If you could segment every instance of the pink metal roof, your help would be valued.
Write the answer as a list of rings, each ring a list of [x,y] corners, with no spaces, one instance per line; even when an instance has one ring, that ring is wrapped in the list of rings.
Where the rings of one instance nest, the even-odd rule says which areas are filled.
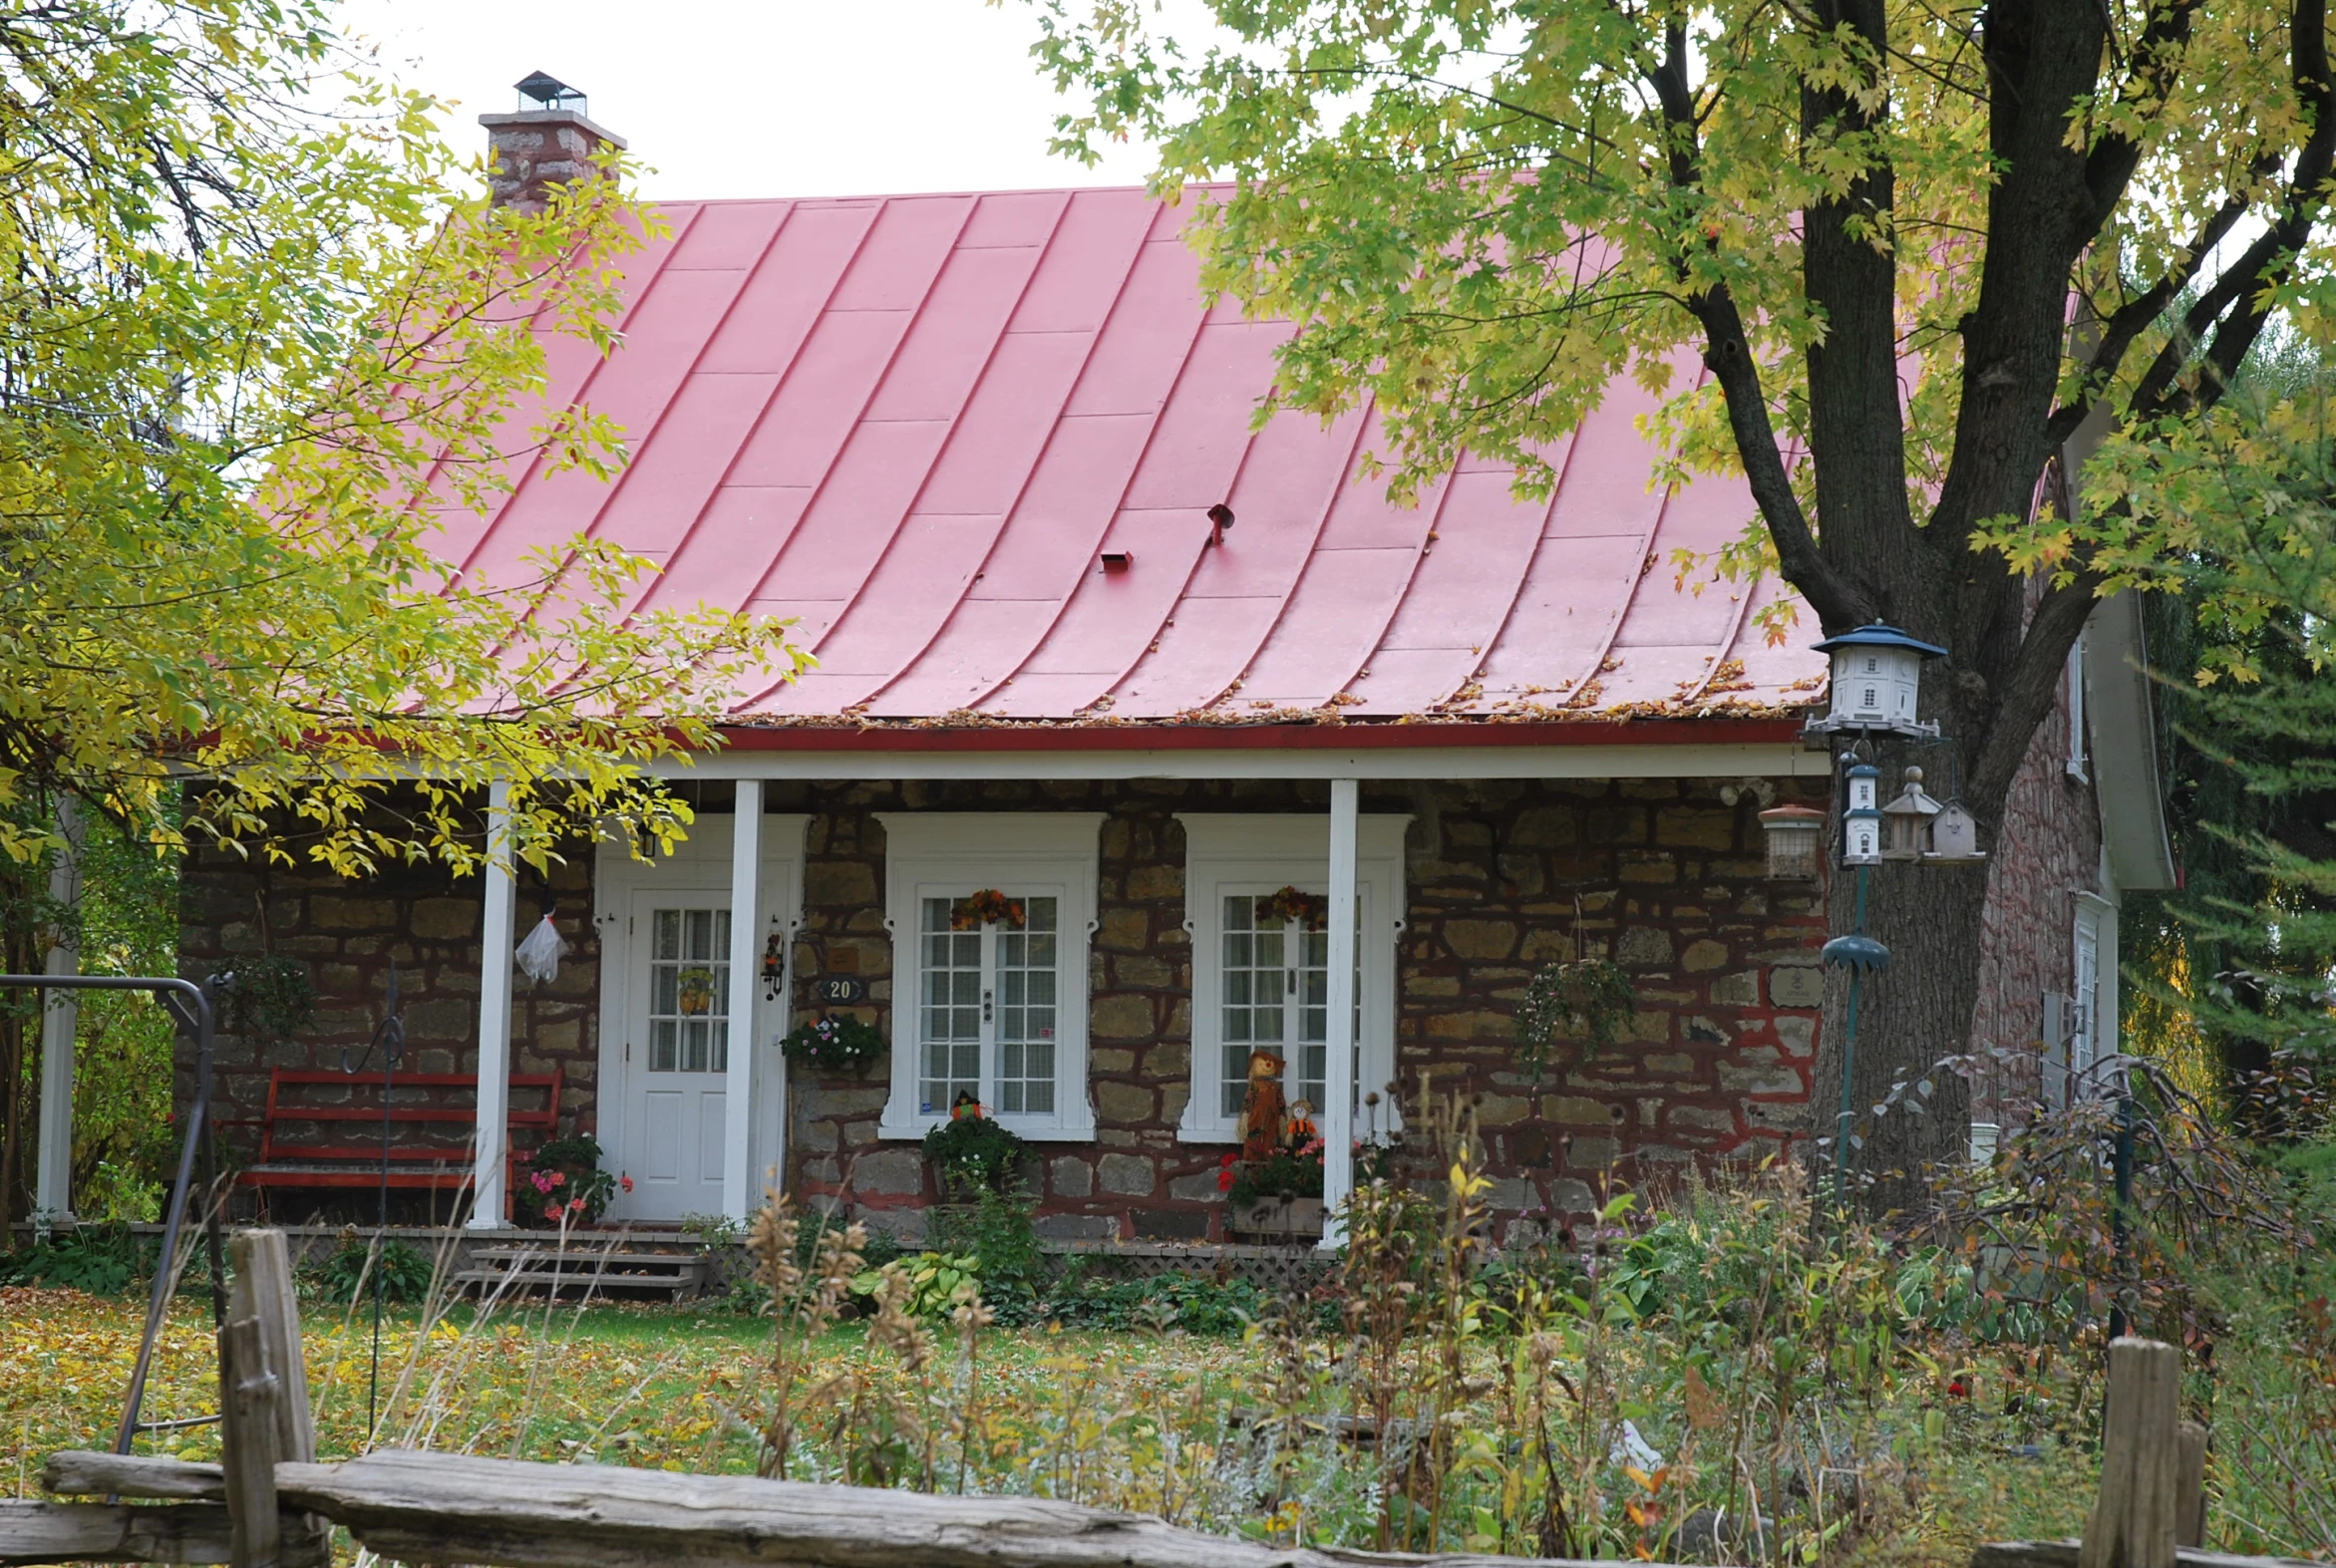
[[[1506,467],[1466,457],[1408,510],[1357,471],[1377,423],[1363,410],[1332,425],[1289,413],[1248,429],[1290,327],[1204,304],[1176,210],[1132,189],[668,204],[673,234],[631,264],[621,350],[605,361],[555,352],[553,399],[582,399],[626,428],[631,463],[614,482],[529,475],[491,518],[450,524],[449,549],[469,567],[503,576],[527,550],[587,529],[658,564],[641,603],[790,615],[819,664],[794,685],[767,683],[738,706],[750,723],[931,719],[1250,722],[1315,710],[1364,719],[1761,713],[1801,706],[1822,690],[1824,660],[1799,646],[1769,648],[1749,615],[1780,586],[1676,588],[1671,551],[1716,549],[1754,514],[1748,490],[1730,479],[1650,492],[1652,450],[1632,426],[1651,400],[1625,381],[1568,441],[1551,500],[1518,502]],[[1222,547],[1210,547],[1206,508],[1221,500],[1238,516]],[[1103,572],[1102,551],[1132,552],[1129,570]]]

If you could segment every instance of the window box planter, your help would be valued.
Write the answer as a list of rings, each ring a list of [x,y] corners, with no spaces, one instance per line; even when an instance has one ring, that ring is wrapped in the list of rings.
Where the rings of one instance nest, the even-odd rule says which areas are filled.
[[[1226,1230],[1236,1235],[1275,1240],[1298,1238],[1317,1241],[1323,1233],[1323,1199],[1308,1197],[1287,1199],[1269,1198],[1245,1207],[1233,1207],[1227,1211]]]

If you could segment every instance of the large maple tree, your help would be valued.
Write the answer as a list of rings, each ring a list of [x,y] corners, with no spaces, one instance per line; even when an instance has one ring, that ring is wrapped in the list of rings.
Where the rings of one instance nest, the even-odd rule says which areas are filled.
[[[1657,423],[1678,468],[1742,472],[1757,508],[1740,543],[1687,571],[1781,572],[1830,634],[1883,619],[1949,651],[1922,687],[1952,757],[1922,756],[1934,779],[1953,777],[1989,842],[2093,606],[2186,546],[2150,504],[2147,452],[2181,444],[2275,322],[2317,333],[2329,277],[2323,223],[2336,131],[2325,0],[1198,0],[1168,17],[1149,0],[1031,0],[1045,29],[1035,54],[1075,103],[1059,134],[1074,154],[1131,134],[1158,141],[1163,185],[1229,180],[1196,203],[1208,284],[1300,326],[1283,355],[1278,402],[1323,413],[1373,400],[1386,425],[1391,484],[1412,488],[1464,447],[1517,463],[1529,484],[1550,482],[1543,456],[1623,376],[1668,392]],[[1875,880],[1872,922],[1897,964],[1867,995],[1853,1098],[1865,1110],[1971,1048],[1984,878],[1888,865]],[[1883,1204],[1918,1199],[1911,1172],[1964,1148],[1968,1088],[1950,1073],[1926,1108],[1873,1119],[1861,1164],[1906,1174],[1875,1189]],[[2077,437],[2123,443],[2118,484],[2091,497],[2063,468]],[[1829,1008],[1817,1082],[1837,1083],[1840,1009]],[[1806,637],[1787,606],[1771,634]]]

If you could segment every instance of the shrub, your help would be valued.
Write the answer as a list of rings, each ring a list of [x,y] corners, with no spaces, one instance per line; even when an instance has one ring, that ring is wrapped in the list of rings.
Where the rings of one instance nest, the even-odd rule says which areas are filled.
[[[1043,1286],[1046,1269],[1044,1253],[1035,1228],[1035,1201],[1023,1192],[1001,1192],[987,1187],[974,1192],[971,1203],[934,1209],[929,1214],[930,1242],[938,1250],[969,1255],[976,1259],[984,1301],[1008,1322],[1027,1318]]]
[[[56,1234],[12,1256],[0,1255],[0,1283],[73,1289],[96,1295],[120,1295],[130,1290],[152,1267],[147,1250],[125,1224],[87,1224]]]
[[[969,1286],[976,1291],[981,1289],[980,1259],[968,1253],[927,1251],[904,1260],[901,1265],[911,1287],[901,1307],[913,1317],[938,1320],[957,1304],[959,1288]],[[875,1297],[889,1264],[858,1271],[850,1281],[851,1296],[863,1302]]]
[[[1108,1281],[1074,1279],[1042,1307],[1046,1316],[1067,1326],[1100,1330],[1177,1330],[1199,1336],[1241,1335],[1260,1314],[1262,1303],[1259,1291],[1245,1280],[1218,1281],[1200,1276],[1172,1273],[1149,1278]]]
[[[312,1286],[322,1297],[337,1304],[372,1299],[377,1284],[381,1301],[403,1304],[427,1299],[436,1273],[431,1258],[400,1238],[380,1237],[378,1259],[369,1270],[368,1262],[375,1259],[375,1238],[362,1237],[353,1228],[342,1232],[336,1252],[304,1270]]]

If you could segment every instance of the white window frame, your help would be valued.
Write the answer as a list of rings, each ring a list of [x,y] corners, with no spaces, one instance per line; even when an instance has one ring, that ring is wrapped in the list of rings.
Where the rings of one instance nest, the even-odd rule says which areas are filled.
[[[2095,893],[2079,892],[2073,925],[2070,1005],[2073,1027],[2069,1030],[2068,1065],[2071,1086],[2070,1097],[2100,1098],[2108,1092],[2107,1084],[2092,1070],[2119,1050],[2114,989],[2116,956],[2115,905]],[[2105,947],[2110,961],[2105,973],[2103,961]]]
[[[1176,1133],[1182,1143],[1232,1143],[1237,1115],[1218,1113],[1219,1061],[1222,1053],[1222,899],[1230,890],[1271,892],[1286,885],[1317,892],[1327,886],[1329,823],[1327,813],[1178,813],[1186,840],[1184,929],[1190,934],[1192,951],[1190,1091]],[[1360,1072],[1357,1077],[1354,1126],[1358,1136],[1370,1130],[1371,1116],[1361,1104],[1364,1095],[1380,1092],[1379,1130],[1400,1126],[1383,1091],[1396,1074],[1396,981],[1399,937],[1406,907],[1404,839],[1411,817],[1403,813],[1368,813],[1358,817],[1357,854]]]
[[[2073,644],[2067,662],[2066,671],[2070,732],[2065,770],[2068,776],[2082,783],[2089,783],[2090,760],[2087,728],[2086,695],[2086,661],[2089,626]]]
[[[885,925],[893,939],[890,1090],[877,1129],[881,1139],[919,1139],[947,1118],[946,1106],[926,1114],[920,1104],[921,1056],[917,1024],[921,899],[993,887],[1008,891],[1037,884],[1060,888],[1055,1110],[1051,1115],[997,1114],[999,1122],[1028,1140],[1090,1141],[1097,1130],[1089,1075],[1090,951],[1097,924],[1100,831],[1105,812],[876,812],[886,834]],[[994,1106],[995,1058],[983,1060],[983,1103]]]

